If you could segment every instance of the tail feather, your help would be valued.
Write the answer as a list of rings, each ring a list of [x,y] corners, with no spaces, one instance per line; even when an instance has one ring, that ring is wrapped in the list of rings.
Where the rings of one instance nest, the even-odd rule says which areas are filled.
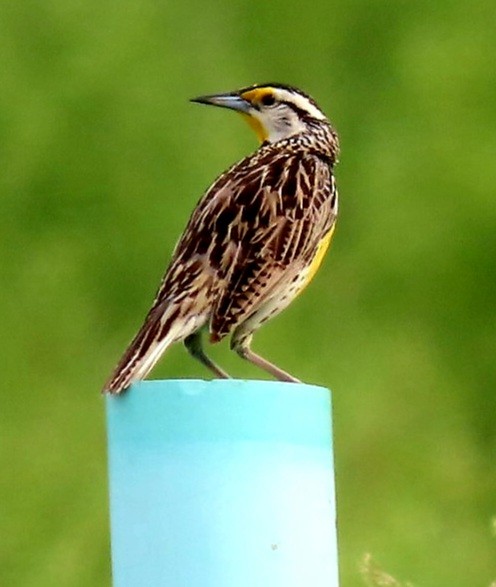
[[[161,315],[157,312],[151,312],[145,322],[126,350],[103,389],[103,393],[118,394],[124,391],[134,382],[145,378],[169,346],[178,339],[184,338],[188,333],[182,336],[183,324],[168,312],[168,316]]]

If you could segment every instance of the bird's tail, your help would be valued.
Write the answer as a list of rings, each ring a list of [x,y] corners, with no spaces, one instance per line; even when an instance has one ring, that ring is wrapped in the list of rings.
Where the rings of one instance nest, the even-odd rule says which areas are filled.
[[[177,308],[171,307],[165,313],[156,308],[150,312],[143,325],[126,350],[103,389],[103,393],[118,394],[124,391],[134,382],[145,378],[165,351],[173,342],[186,336],[188,332],[183,335],[184,321],[177,319]]]

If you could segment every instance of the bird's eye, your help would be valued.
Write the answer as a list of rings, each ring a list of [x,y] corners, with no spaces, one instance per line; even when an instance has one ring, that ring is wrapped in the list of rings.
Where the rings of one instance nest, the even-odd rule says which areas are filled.
[[[265,106],[270,106],[274,104],[275,102],[275,97],[271,94],[265,94],[261,99],[261,103]]]

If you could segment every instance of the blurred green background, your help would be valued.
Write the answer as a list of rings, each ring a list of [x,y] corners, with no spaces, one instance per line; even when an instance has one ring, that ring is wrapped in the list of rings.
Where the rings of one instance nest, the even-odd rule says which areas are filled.
[[[332,387],[334,394],[341,575],[343,587],[363,585],[358,563],[368,551],[392,574],[422,587],[489,585],[496,577],[496,538],[491,524],[496,512],[495,389],[496,203],[495,2],[368,0],[246,3],[239,0],[179,3],[144,0],[45,0],[3,1],[0,8],[0,218],[2,402],[0,414],[0,585],[25,587],[110,585],[104,416],[99,389],[147,310],[174,245],[197,199],[218,173],[256,147],[255,137],[234,114],[187,103],[191,96],[238,88],[255,82],[278,81],[298,85],[316,98],[340,132],[343,153],[337,173],[341,196],[341,216],[332,249],[317,279],[290,309],[260,332],[253,347],[307,381]],[[154,377],[202,377],[208,374],[178,346],[172,349],[154,372]],[[233,356],[224,342],[212,353],[226,369],[242,377],[260,377],[260,373]]]

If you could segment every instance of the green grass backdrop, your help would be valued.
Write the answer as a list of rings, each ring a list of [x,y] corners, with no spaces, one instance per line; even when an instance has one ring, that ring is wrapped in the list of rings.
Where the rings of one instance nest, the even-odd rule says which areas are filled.
[[[496,540],[490,523],[496,514],[496,334],[496,204],[495,15],[493,2],[376,0],[246,3],[239,0],[183,3],[160,0],[23,0],[5,0],[0,7],[0,316],[1,331],[0,490],[0,585],[17,587],[110,586],[104,422],[100,387],[145,314],[173,247],[197,199],[218,173],[256,147],[255,137],[235,114],[190,104],[188,98],[260,82],[279,81],[300,86],[315,97],[341,133],[342,153],[337,173],[341,197],[340,218],[332,249],[314,283],[292,307],[260,332],[253,347],[303,379],[333,388],[342,587],[362,585],[357,566],[367,551],[392,573],[421,587],[487,587],[496,577]],[[155,377],[196,377],[208,375],[179,347],[171,349],[154,373]],[[228,370],[241,377],[261,376],[220,344],[212,353]]]

